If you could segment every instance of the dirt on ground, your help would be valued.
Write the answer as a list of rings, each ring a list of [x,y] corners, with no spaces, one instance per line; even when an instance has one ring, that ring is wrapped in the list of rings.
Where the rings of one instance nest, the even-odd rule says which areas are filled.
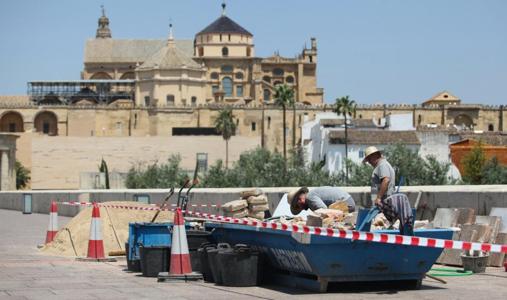
[[[88,242],[90,235],[90,227],[92,212],[92,207],[83,207],[80,213],[67,223],[65,227],[60,229],[52,242],[40,249],[45,254],[60,256],[69,256],[82,257],[87,255],[88,246]],[[124,209],[107,207],[100,207],[101,224],[104,247],[106,256],[110,251],[125,250],[125,243],[128,239],[129,222],[150,222],[157,211]],[[144,207],[153,207],[147,204],[127,201],[115,201],[111,202],[107,202],[107,205],[122,205]],[[173,222],[173,213],[169,211],[161,211],[158,216],[156,222]]]

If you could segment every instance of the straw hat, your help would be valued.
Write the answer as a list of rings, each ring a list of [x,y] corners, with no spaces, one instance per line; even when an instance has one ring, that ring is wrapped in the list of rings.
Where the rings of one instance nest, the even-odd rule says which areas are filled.
[[[287,198],[287,200],[290,206],[291,213],[294,215],[296,215],[300,213],[302,209],[299,207],[296,200],[298,199],[301,194],[306,193],[309,191],[307,187],[302,187],[299,189],[288,193]]]
[[[376,153],[380,152],[380,150],[379,150],[374,146],[370,146],[365,149],[365,156],[362,162],[365,163],[368,157],[373,154]]]

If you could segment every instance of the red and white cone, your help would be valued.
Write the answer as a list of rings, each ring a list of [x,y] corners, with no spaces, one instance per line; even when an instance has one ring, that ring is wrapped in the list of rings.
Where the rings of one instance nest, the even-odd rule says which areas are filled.
[[[100,215],[100,210],[98,205],[95,202],[93,205],[91,222],[90,229],[90,236],[88,246],[88,251],[87,258],[96,259],[100,259],[105,258],[104,251],[104,247],[102,237],[102,233]]]
[[[194,280],[203,279],[202,274],[192,272],[190,257],[183,216],[180,208],[178,208],[175,213],[174,218],[173,225],[171,249],[170,266],[169,273],[165,272],[161,272],[158,277],[159,281],[169,280],[173,279]]]
[[[51,203],[49,215],[49,224],[47,232],[46,237],[45,243],[47,244],[53,241],[58,231],[58,218],[57,205],[55,201],[52,201]]]
[[[171,249],[170,270],[170,275],[179,275],[192,273],[189,250],[186,235],[183,216],[180,208],[178,208],[175,214],[173,224],[173,228]]]

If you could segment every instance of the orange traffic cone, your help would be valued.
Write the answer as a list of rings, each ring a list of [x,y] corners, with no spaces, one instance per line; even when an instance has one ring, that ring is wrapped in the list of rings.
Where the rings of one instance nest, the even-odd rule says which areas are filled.
[[[113,258],[106,258],[104,252],[104,246],[102,237],[102,233],[100,217],[100,210],[98,205],[95,202],[93,205],[91,222],[90,229],[90,236],[88,246],[88,252],[86,258],[78,258],[78,260],[93,261],[117,261]]]
[[[49,215],[49,224],[47,232],[46,237],[45,243],[47,244],[53,241],[58,231],[58,218],[57,205],[55,201],[52,201],[51,203]]]
[[[159,273],[158,281],[162,281],[174,279],[183,280],[198,280],[203,278],[202,274],[193,272],[192,271],[188,246],[183,216],[180,208],[178,208],[175,213],[173,225],[170,264],[170,273],[164,272]]]

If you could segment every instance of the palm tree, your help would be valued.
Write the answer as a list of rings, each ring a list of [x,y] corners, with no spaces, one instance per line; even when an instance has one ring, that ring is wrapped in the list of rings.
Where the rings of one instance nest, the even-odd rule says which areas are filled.
[[[233,118],[232,109],[228,107],[223,108],[225,109],[220,110],[217,118],[214,123],[217,132],[221,134],[223,138],[226,142],[226,161],[225,166],[227,170],[228,167],[228,142],[230,138],[234,135],[236,129],[236,125]]]
[[[348,181],[348,166],[347,162],[348,158],[348,130],[347,115],[351,116],[355,113],[356,109],[356,101],[349,99],[349,95],[344,97],[338,98],[336,100],[334,111],[339,117],[340,115],[344,116],[345,122],[345,166],[346,176],[345,180]]]
[[[275,101],[275,105],[282,107],[283,113],[283,146],[284,168],[284,176],[286,173],[287,156],[286,145],[286,110],[287,106],[290,106],[294,104],[294,91],[292,87],[290,87],[286,84],[280,84],[275,87],[275,96],[274,94]]]

